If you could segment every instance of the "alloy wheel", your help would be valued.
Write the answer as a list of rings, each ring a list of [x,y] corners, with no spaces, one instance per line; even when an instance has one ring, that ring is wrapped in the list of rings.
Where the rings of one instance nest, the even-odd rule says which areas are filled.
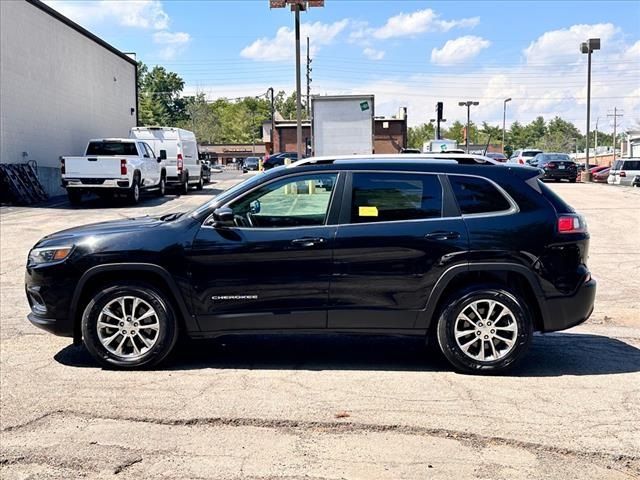
[[[503,304],[497,301],[488,299],[475,301],[465,306],[456,318],[454,330],[456,343],[465,355],[477,361],[493,361],[498,360],[506,356],[515,348],[518,334],[518,326],[513,312]]]
[[[134,296],[121,296],[112,300],[103,307],[98,317],[97,324],[97,334],[102,346],[111,354],[130,360],[134,360],[144,356],[158,341],[160,325],[158,314],[150,304],[141,298]]]

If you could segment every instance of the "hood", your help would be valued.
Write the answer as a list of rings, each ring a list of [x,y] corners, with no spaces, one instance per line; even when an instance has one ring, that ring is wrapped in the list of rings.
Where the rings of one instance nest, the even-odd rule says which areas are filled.
[[[38,247],[76,243],[82,239],[100,237],[116,234],[120,234],[132,232],[139,233],[148,229],[153,229],[165,224],[165,222],[156,217],[144,216],[146,217],[132,218],[84,225],[60,231],[46,236],[38,242]]]

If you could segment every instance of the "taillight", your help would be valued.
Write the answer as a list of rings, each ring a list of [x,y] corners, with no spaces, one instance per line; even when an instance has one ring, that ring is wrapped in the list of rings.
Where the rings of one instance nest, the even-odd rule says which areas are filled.
[[[583,217],[579,215],[563,215],[558,217],[558,232],[563,234],[568,233],[581,233],[587,231],[586,223]]]
[[[178,153],[177,156],[177,169],[178,173],[181,173],[183,169],[183,158],[182,154]]]
[[[60,160],[61,175],[66,173],[65,164],[65,159],[61,157]]]
[[[625,171],[621,171],[620,173],[619,171],[619,176],[622,177],[626,177],[626,173]]]
[[[126,159],[121,159],[120,168],[121,175],[127,175],[127,163]]]
[[[519,164],[523,164],[525,163],[523,159],[521,158],[518,159]]]

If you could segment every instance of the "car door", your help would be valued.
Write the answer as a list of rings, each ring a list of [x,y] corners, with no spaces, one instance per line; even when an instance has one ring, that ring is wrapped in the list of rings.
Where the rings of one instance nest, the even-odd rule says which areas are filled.
[[[160,162],[158,162],[156,154],[153,150],[147,143],[143,143],[144,149],[149,158],[144,158],[147,162],[148,166],[149,178],[148,183],[153,185],[157,185],[160,180]]]
[[[338,229],[334,246],[334,270],[331,283],[328,322],[329,329],[410,329],[414,327],[418,312],[425,308],[430,291],[442,273],[464,255],[468,247],[466,228],[449,195],[444,195],[443,183],[447,179],[436,174],[413,172],[361,172],[354,172],[346,179]]]
[[[203,331],[253,329],[261,330],[302,328],[311,329],[326,328],[326,316],[333,244],[335,234],[338,205],[333,200],[338,188],[338,172],[293,174],[270,181],[225,204],[233,210],[234,222],[228,226],[217,226],[206,221],[195,237],[189,256],[191,264],[194,308]]]

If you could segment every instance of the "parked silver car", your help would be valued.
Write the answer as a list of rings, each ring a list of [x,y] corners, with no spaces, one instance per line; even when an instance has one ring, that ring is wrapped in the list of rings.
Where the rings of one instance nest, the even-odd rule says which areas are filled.
[[[627,159],[622,159],[616,160],[613,166],[611,167],[607,181],[608,184],[632,186],[636,184],[640,178],[640,158],[629,158]]]

